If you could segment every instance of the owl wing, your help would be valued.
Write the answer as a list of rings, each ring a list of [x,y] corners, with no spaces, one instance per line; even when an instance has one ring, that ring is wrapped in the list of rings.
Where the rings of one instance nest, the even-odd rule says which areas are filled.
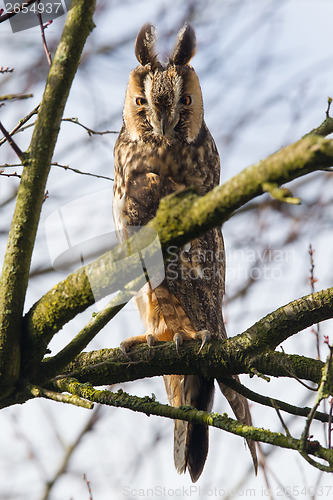
[[[225,254],[222,234],[220,228],[216,228],[177,251],[166,265],[166,283],[169,293],[177,297],[183,310],[197,331],[208,329],[213,338],[223,339],[227,338],[222,315],[222,302],[225,285]],[[192,480],[196,481],[203,469],[208,449],[208,427],[203,425],[195,425],[182,421],[176,421],[174,437],[174,457],[177,470],[183,472],[188,467]],[[185,405],[190,405],[200,410],[210,411],[212,406],[214,389],[213,380],[198,376],[164,376],[165,385],[170,401],[174,406]],[[247,425],[253,425],[247,399],[231,389],[220,381],[219,387],[229,403],[237,419]],[[251,440],[247,440],[256,471],[258,466],[255,443]],[[234,378],[239,381],[238,375]]]
[[[201,237],[194,240],[176,252],[172,252],[172,256],[166,264],[166,280],[167,286],[171,293],[176,296],[187,315],[190,319],[196,331],[207,329],[211,334],[212,338],[227,338],[222,317],[222,301],[225,284],[225,259],[224,248],[221,230],[217,228],[209,231]]]

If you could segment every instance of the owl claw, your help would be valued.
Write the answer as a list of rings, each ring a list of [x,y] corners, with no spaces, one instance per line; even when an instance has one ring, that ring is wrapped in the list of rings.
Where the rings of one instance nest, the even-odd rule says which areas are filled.
[[[128,345],[127,341],[124,341],[120,343],[120,346],[119,346],[123,354],[126,356],[128,355],[128,351],[130,347],[130,345]]]
[[[127,339],[120,343],[120,348],[123,354],[127,356],[130,349],[134,346],[147,343],[146,344],[148,345],[149,349],[155,344],[156,340],[158,340],[154,333],[147,332],[143,335],[138,336],[134,337],[131,337]]]
[[[173,340],[175,343],[177,354],[179,354],[179,348],[180,346],[183,342],[183,335],[179,332],[174,335]]]
[[[146,339],[149,350],[149,357],[151,354],[151,347],[155,345],[156,340],[156,336],[153,334],[147,334]]]
[[[148,347],[150,348],[155,345],[156,339],[155,335],[150,333],[149,335],[148,333],[146,338]]]
[[[201,330],[197,332],[196,337],[197,339],[201,339],[202,341],[201,345],[197,354],[199,354],[203,348],[207,341],[209,341],[211,338],[211,333],[207,330]]]

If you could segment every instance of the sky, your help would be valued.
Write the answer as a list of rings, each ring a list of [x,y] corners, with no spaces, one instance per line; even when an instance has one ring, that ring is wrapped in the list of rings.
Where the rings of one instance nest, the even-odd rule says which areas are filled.
[[[216,142],[221,158],[221,183],[306,133],[324,121],[328,95],[333,97],[332,1],[328,0],[172,1],[161,0],[97,2],[96,26],[88,41],[64,114],[95,130],[120,131],[123,101],[129,72],[137,63],[134,54],[135,35],[146,21],[154,22],[159,30],[159,53],[164,56],[172,49],[178,29],[189,19],[197,32],[198,50],[192,63],[200,79],[204,100],[206,122]],[[161,497],[222,498],[267,497],[268,486],[262,473],[254,477],[248,452],[241,439],[213,429],[210,433],[210,452],[202,477],[194,486],[187,475],[179,476],[173,468],[173,422],[156,417],[148,417],[125,410],[106,408],[92,433],[87,433],[70,461],[68,474],[58,481],[49,498],[53,500],[68,498],[88,498],[87,486],[81,476],[85,472],[92,485],[94,499]],[[332,178],[327,173],[311,174],[308,182],[295,181],[291,186],[294,196],[301,196],[303,205],[276,212],[264,206],[267,195],[260,198],[261,205],[232,218],[223,228],[227,255],[227,290],[224,311],[229,336],[238,334],[272,310],[310,292],[308,246],[313,245],[318,289],[331,286],[333,277],[332,196]],[[72,443],[89,418],[88,411],[45,401],[31,401],[23,406],[9,408],[0,414],[0,497],[33,500],[42,497],[45,480],[53,477],[63,457],[66,445]],[[66,276],[69,271],[53,265],[66,249],[63,228],[54,222],[62,213],[72,246],[112,232],[112,181],[85,176],[54,166],[51,171],[47,187],[49,194],[43,208],[32,265],[33,273],[25,306],[26,311],[51,287]],[[8,130],[40,102],[47,73],[47,64],[38,27],[12,34],[9,23],[0,24],[0,66],[14,68],[14,72],[0,76],[0,94],[32,92],[34,97],[0,107],[0,118]],[[54,157],[54,162],[87,172],[113,178],[113,148],[117,133],[89,137],[83,127],[63,121]],[[330,478],[315,471],[293,451],[275,451],[267,459],[269,481],[274,497],[287,497],[281,485],[290,489],[291,498],[310,498],[317,481],[322,488],[317,494],[329,498]],[[144,333],[134,306],[131,302],[99,335],[88,348],[116,347],[128,336]],[[306,393],[296,381],[264,380],[242,377],[242,381],[253,390],[299,404],[312,405],[314,394],[306,401]],[[91,314],[106,302],[101,302],[73,320],[51,342],[52,353],[58,352],[89,320]],[[123,389],[139,396],[155,394],[159,401],[166,402],[162,378],[155,378],[123,384]],[[286,342],[285,350],[315,357],[315,344],[312,333],[306,330]],[[280,431],[281,425],[275,413],[252,404],[254,424]],[[0,260],[4,255],[7,233],[14,207],[13,201],[3,205],[0,223]],[[17,189],[18,179],[2,177],[0,181],[0,206]],[[47,28],[46,35],[53,52],[65,19],[63,15]],[[16,162],[11,149],[5,145],[0,148],[0,164]],[[214,411],[232,413],[217,390]],[[254,282],[243,299],[232,299],[252,275]],[[28,147],[31,128],[16,136],[21,149]],[[291,420],[289,429],[297,435],[303,425]],[[331,322],[322,325],[321,335],[331,332]],[[314,429],[322,440],[322,430],[316,425]],[[39,273],[49,267],[52,272]]]

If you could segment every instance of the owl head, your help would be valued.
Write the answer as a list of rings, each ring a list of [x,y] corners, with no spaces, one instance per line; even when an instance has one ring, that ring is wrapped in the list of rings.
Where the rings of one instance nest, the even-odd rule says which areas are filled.
[[[203,123],[203,101],[198,77],[194,70],[189,64],[196,51],[196,37],[193,28],[189,25],[185,25],[179,32],[174,50],[165,66],[160,62],[155,51],[156,29],[152,24],[146,24],[141,29],[136,39],[135,46],[135,54],[140,64],[130,74],[126,93],[123,118],[126,128],[132,140],[155,141],[161,143],[172,144],[178,141],[193,142],[197,139]]]

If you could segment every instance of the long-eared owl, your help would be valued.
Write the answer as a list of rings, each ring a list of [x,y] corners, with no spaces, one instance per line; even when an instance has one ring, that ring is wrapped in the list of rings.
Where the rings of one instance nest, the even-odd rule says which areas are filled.
[[[126,92],[123,116],[123,125],[115,145],[115,174],[113,211],[116,227],[123,236],[129,227],[145,225],[155,214],[162,197],[190,186],[201,196],[219,184],[220,168],[219,157],[215,143],[204,121],[202,96],[198,76],[189,63],[196,51],[196,38],[193,28],[186,24],[179,32],[174,50],[166,65],[162,65],[155,52],[155,28],[150,24],[145,24],[136,38],[135,53],[140,64],[131,72]],[[140,315],[146,327],[146,334],[125,340],[121,345],[124,352],[135,344],[146,342],[151,345],[155,340],[174,341],[177,349],[183,340],[200,338],[204,343],[208,338],[225,339],[226,335],[222,315],[222,304],[225,268],[223,239],[220,228],[215,228],[178,250],[170,249],[170,259],[166,265],[164,281],[154,289],[150,286],[136,300]],[[176,420],[174,424],[174,460],[177,471],[181,473],[188,468],[192,481],[196,481],[202,472],[208,451],[208,430],[206,426]],[[214,380],[195,375],[169,375],[163,377],[170,404],[174,406],[189,405],[201,410],[211,410],[213,400]],[[228,400],[237,418],[251,426],[251,417],[246,399],[221,383],[220,388]],[[255,467],[257,463],[254,442],[248,441]]]

